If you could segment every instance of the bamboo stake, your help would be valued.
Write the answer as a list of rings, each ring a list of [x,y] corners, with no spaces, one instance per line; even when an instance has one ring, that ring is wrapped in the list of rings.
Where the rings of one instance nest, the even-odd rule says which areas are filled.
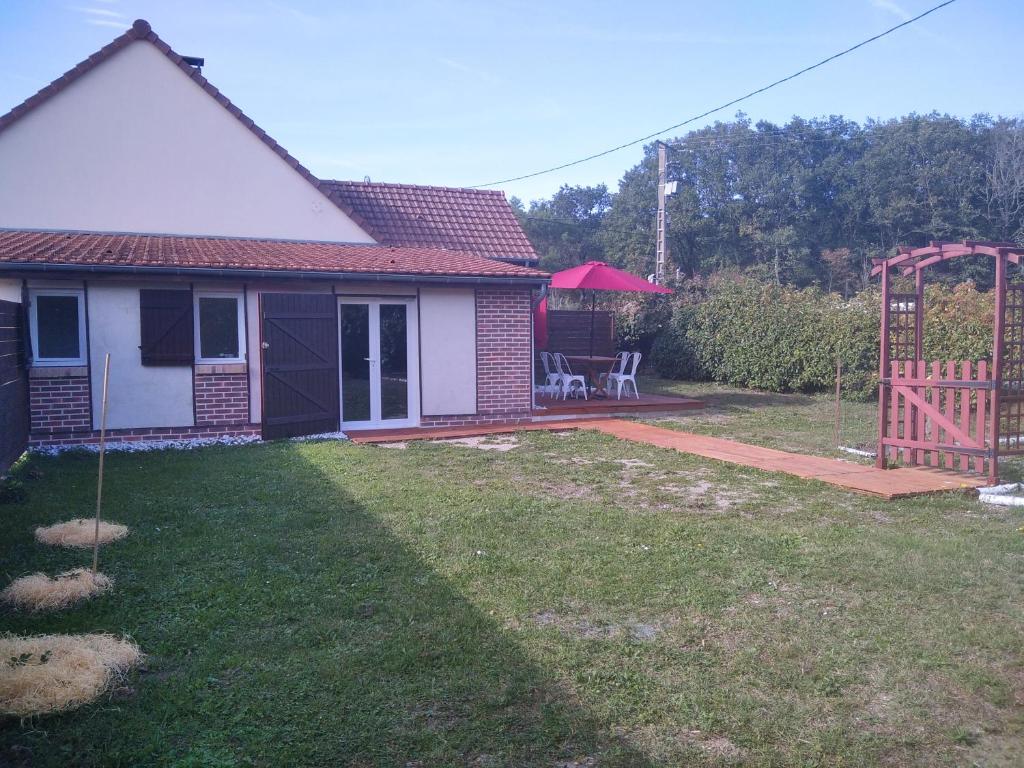
[[[837,356],[836,365],[835,392],[834,427],[834,436],[836,448],[841,446],[841,388],[842,366],[841,358]]]
[[[96,503],[95,526],[92,571],[95,576],[98,566],[99,538],[99,531],[101,515],[102,492],[105,449],[105,432],[107,413],[110,354],[106,352],[104,367],[104,373],[102,393],[101,422],[99,448],[99,458],[98,479]]]

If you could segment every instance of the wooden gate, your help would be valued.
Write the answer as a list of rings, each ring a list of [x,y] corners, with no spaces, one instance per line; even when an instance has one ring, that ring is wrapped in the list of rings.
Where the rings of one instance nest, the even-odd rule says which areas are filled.
[[[262,327],[263,408],[262,431],[264,439],[270,439],[338,431],[340,421],[339,394],[337,298],[331,294],[261,294]]]
[[[889,460],[902,454],[903,463],[985,472],[991,484],[998,482],[1000,455],[1024,455],[1024,281],[1010,282],[1008,266],[1024,264],[1024,248],[1013,243],[966,241],[959,243],[932,242],[921,248],[900,247],[895,256],[875,260],[871,274],[882,278],[879,410],[879,447],[876,465],[885,469]],[[964,256],[994,257],[995,274],[992,355],[990,361],[930,363],[930,367],[923,362],[924,268]],[[913,276],[913,290],[900,286]]]
[[[28,391],[29,387],[25,363],[24,334],[22,324],[22,304],[0,300],[0,475],[27,449],[30,421]]]
[[[982,473],[987,471],[986,463],[991,459],[990,417],[993,405],[993,385],[987,361],[933,362],[917,361],[891,361],[891,376],[882,382],[888,390],[888,412],[882,427],[881,442],[889,461],[899,460],[906,465],[917,465]]]

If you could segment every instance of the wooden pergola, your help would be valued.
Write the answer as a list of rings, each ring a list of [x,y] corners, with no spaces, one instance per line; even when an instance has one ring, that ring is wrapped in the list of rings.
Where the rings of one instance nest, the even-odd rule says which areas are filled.
[[[873,260],[872,276],[882,275],[882,299],[880,361],[878,466],[884,468],[894,462],[985,474],[992,483],[998,482],[998,456],[1024,454],[1024,276],[1008,277],[1008,266],[1022,264],[1024,249],[1014,243],[965,241],[959,243],[933,242],[922,248],[900,248],[895,256]],[[993,317],[993,347],[991,359],[972,361],[927,361],[923,360],[924,268],[963,256],[983,256],[995,258],[995,303]],[[913,291],[893,285],[894,279],[914,277]]]

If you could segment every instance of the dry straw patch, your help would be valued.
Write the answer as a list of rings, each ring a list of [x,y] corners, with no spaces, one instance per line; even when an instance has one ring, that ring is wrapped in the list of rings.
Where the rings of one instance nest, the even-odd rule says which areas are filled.
[[[95,519],[89,518],[77,518],[66,522],[44,527],[40,527],[35,530],[35,537],[38,542],[50,545],[77,548],[88,548],[93,546],[96,532]],[[99,544],[105,544],[127,537],[129,530],[127,526],[111,522],[101,521],[99,525]]]
[[[77,707],[94,700],[107,689],[114,680],[120,677],[141,661],[142,653],[133,642],[105,634],[84,634],[80,635],[47,635],[28,637],[9,635],[0,636],[0,713],[20,717],[57,712]]]
[[[93,574],[90,569],[78,568],[60,574],[52,578],[42,573],[38,573],[22,577],[16,580],[0,593],[0,600],[18,609],[37,611],[67,608],[77,603],[107,591],[113,586],[113,580],[101,573]]]

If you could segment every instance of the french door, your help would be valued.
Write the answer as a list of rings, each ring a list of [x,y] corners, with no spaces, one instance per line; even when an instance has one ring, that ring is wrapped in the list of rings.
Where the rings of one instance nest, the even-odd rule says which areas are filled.
[[[340,297],[339,303],[341,429],[399,428],[419,425],[419,376],[417,315],[415,311],[415,299],[398,297],[388,298]]]

